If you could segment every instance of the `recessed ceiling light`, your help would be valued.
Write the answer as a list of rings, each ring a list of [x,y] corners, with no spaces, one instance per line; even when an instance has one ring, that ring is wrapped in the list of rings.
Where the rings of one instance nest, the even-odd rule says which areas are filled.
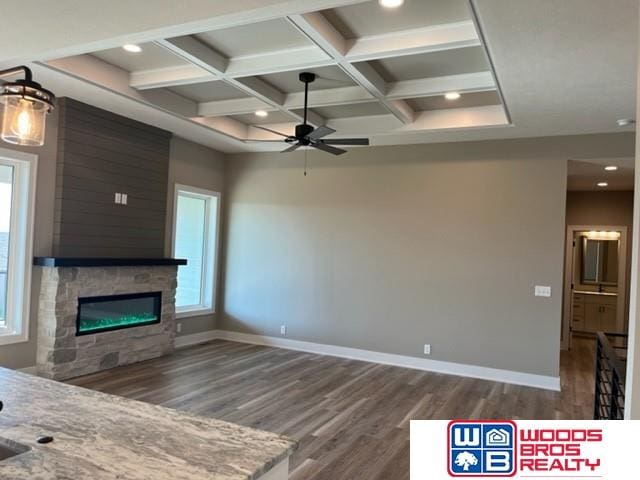
[[[636,123],[634,119],[622,118],[624,119],[618,119],[616,122],[619,127],[630,126],[628,125],[633,125]]]
[[[611,165],[604,167],[604,170],[609,171],[614,171],[618,170],[618,167],[614,165]]]
[[[445,94],[445,99],[450,100],[450,101],[457,100],[461,97],[460,93],[456,92],[449,92]]]
[[[264,110],[257,110],[256,112],[255,110],[255,115],[259,117],[263,118],[268,116],[268,112]]]
[[[607,187],[608,185],[608,183],[606,182],[598,182],[597,185],[599,187]]]
[[[127,44],[122,47],[125,51],[132,53],[139,53],[143,50],[142,49],[139,45],[133,44]]]
[[[387,8],[397,8],[404,4],[404,0],[379,0],[379,3],[382,7]]]

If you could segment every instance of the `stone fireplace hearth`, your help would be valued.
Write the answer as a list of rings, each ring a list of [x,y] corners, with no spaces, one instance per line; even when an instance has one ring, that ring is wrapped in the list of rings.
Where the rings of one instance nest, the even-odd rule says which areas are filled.
[[[187,263],[181,260],[163,259],[71,259],[46,257],[35,259],[34,263],[42,267],[42,281],[38,314],[37,364],[38,375],[58,380],[62,380],[170,354],[174,350],[175,332],[175,294],[177,283],[177,265]],[[96,297],[117,296],[121,298],[130,294],[153,293],[161,293],[160,321],[145,325],[120,327],[88,334],[78,331],[78,314],[79,302]]]

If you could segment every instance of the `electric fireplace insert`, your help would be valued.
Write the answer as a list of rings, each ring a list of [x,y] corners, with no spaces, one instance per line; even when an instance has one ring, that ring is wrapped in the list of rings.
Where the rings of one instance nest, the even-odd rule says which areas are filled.
[[[162,296],[160,292],[150,292],[146,293],[124,294],[116,295],[78,298],[78,310],[76,326],[76,335],[79,336],[127,328],[150,325],[160,323],[161,319]]]

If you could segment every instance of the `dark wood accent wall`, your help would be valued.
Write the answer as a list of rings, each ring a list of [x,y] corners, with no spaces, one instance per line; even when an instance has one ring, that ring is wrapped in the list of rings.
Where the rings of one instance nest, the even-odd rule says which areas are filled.
[[[61,98],[58,105],[60,115],[57,167],[54,240],[53,251],[55,256],[90,257],[164,257],[165,225],[170,144],[171,133],[67,98]],[[115,193],[127,193],[127,205],[115,204]]]

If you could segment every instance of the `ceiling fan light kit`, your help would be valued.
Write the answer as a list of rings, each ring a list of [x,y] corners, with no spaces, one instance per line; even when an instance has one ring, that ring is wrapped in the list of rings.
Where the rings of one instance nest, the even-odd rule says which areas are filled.
[[[287,135],[263,126],[255,125],[256,128],[284,137],[284,143],[292,144],[281,153],[287,153],[292,152],[301,147],[310,147],[336,155],[346,154],[346,150],[332,146],[335,145],[369,145],[369,138],[324,139],[323,138],[336,132],[333,128],[322,126],[315,128],[307,122],[308,110],[308,102],[309,84],[314,82],[316,78],[316,74],[309,72],[302,72],[299,75],[299,80],[305,84],[305,93],[303,123],[295,126],[295,135]]]

